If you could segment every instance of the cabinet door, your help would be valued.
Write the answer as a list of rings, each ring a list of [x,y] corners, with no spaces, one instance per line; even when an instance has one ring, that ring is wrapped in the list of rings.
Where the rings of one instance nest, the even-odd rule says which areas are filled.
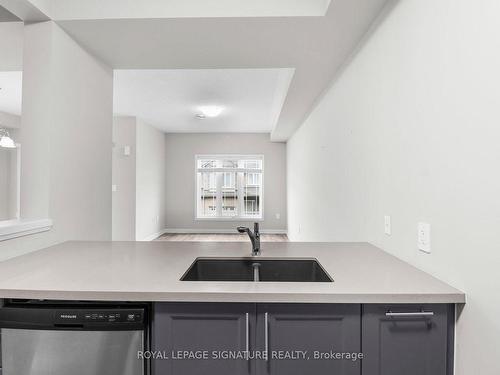
[[[152,331],[153,337],[153,351],[164,351],[170,359],[156,359],[152,361],[154,375],[248,375],[253,371],[251,362],[243,359],[235,359],[227,360],[213,359],[213,351],[237,351],[244,352],[254,344],[255,338],[253,334],[255,327],[255,304],[219,303],[155,303]],[[208,359],[172,358],[172,352],[179,353],[183,356],[190,353],[197,353],[208,352]]]
[[[318,304],[258,304],[257,333],[258,349],[268,351],[268,361],[258,361],[258,375],[270,374],[275,375],[360,375],[360,361],[333,359],[329,357],[331,352],[340,353],[360,353],[360,330],[361,306],[345,304],[340,305]],[[317,358],[314,354],[323,354],[323,359]],[[295,355],[291,359],[286,356]]]
[[[364,305],[362,323],[362,334],[363,350],[365,357],[363,361],[363,375],[452,375],[452,330],[450,326],[453,322],[453,311],[449,305],[407,305],[403,306],[399,305],[386,306],[376,305]]]

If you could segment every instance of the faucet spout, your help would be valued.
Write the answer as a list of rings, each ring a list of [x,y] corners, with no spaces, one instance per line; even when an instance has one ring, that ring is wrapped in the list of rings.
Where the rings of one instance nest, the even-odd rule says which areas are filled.
[[[260,255],[261,251],[260,250],[260,240],[259,223],[255,222],[257,223],[254,223],[254,229],[253,233],[248,227],[239,226],[237,229],[239,233],[247,233],[251,241],[252,245],[252,256],[256,256]]]

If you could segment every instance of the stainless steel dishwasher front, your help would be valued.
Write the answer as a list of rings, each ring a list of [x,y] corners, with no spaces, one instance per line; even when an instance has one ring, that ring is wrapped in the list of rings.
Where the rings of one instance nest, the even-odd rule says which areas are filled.
[[[2,366],[1,375],[147,375],[148,366],[138,353],[147,349],[147,309],[140,307],[123,307],[79,305],[71,306],[23,305],[25,306],[8,306],[0,309],[0,321]]]

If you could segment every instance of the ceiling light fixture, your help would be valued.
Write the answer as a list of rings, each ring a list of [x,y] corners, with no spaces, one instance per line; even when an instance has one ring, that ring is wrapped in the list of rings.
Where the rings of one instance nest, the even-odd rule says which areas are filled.
[[[7,148],[16,148],[16,145],[12,138],[10,137],[9,132],[5,129],[0,128],[0,147]]]
[[[216,117],[220,115],[224,109],[223,107],[214,105],[209,105],[207,106],[201,106],[198,108],[201,113],[204,117],[200,117],[202,118],[209,117]],[[199,117],[199,116],[200,115],[196,116]]]

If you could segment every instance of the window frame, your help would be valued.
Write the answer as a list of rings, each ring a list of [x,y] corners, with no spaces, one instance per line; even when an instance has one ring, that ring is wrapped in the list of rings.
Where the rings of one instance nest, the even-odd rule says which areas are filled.
[[[194,159],[194,221],[215,221],[238,222],[245,221],[260,222],[264,221],[264,196],[265,192],[264,185],[265,162],[263,154],[195,154]],[[258,160],[262,161],[262,168],[256,173],[261,173],[261,190],[260,199],[261,205],[260,216],[225,216],[203,217],[198,216],[198,171],[198,159],[223,159],[246,160]],[[241,172],[250,171],[244,168]],[[217,170],[216,172],[224,173],[224,171]],[[223,183],[224,176],[222,174],[221,178]],[[235,186],[238,185],[236,176]]]

